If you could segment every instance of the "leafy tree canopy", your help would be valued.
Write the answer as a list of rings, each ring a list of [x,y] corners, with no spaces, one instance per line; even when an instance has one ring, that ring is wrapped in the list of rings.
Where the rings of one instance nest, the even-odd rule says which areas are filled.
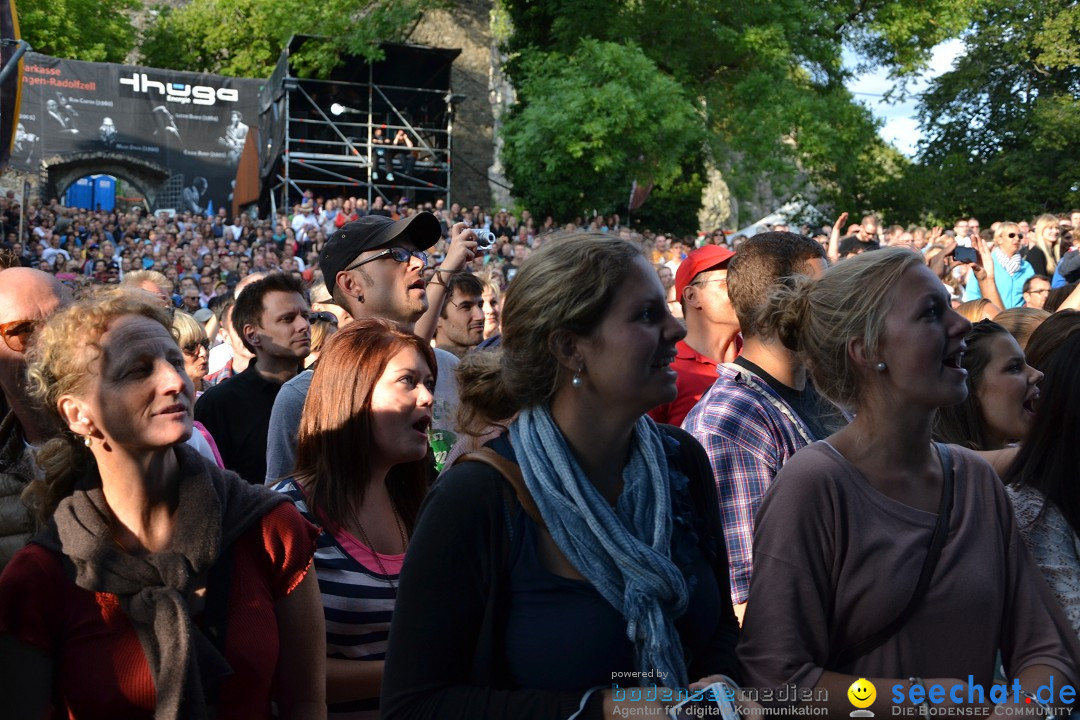
[[[164,5],[156,8],[157,18],[146,34],[140,48],[143,62],[157,67],[218,73],[244,77],[267,77],[272,71],[281,51],[293,34],[326,36],[327,43],[306,43],[290,60],[302,75],[323,76],[340,64],[342,55],[351,54],[374,60],[382,58],[378,43],[402,40],[420,17],[423,10],[442,6],[440,0],[328,0],[312,3],[305,0],[194,0],[177,10]]]
[[[916,164],[909,168],[899,182],[924,188],[922,213],[948,217],[971,214],[993,219],[1031,217],[1044,211],[1061,211],[1080,206],[1080,184],[1077,163],[1080,158],[1080,7],[1072,0],[987,0],[964,36],[966,51],[951,71],[937,78],[921,99],[920,122],[925,138]]]
[[[505,124],[504,158],[516,193],[533,212],[565,218],[581,214],[588,208],[608,213],[629,196],[631,181],[671,184],[682,172],[681,159],[701,147],[703,136],[702,116],[696,103],[678,83],[657,69],[638,47],[585,39],[571,56],[554,53],[532,53],[522,59],[524,72],[518,90],[531,101],[517,106]]]
[[[143,5],[140,0],[20,0],[16,5],[22,38],[30,44],[34,51],[56,57],[89,61],[122,62],[135,45],[135,30],[131,23],[132,14]]]
[[[783,194],[809,182],[818,189],[819,201],[832,201],[853,209],[872,195],[876,170],[871,162],[884,151],[869,111],[855,103],[843,84],[849,75],[841,60],[844,43],[858,50],[871,65],[886,67],[898,78],[922,68],[929,58],[928,48],[964,28],[977,0],[790,0],[762,3],[732,3],[719,0],[638,0],[630,3],[607,0],[501,0],[515,29],[505,45],[511,56],[509,68],[524,106],[539,100],[527,78],[537,68],[536,53],[573,58],[587,39],[635,46],[654,63],[659,73],[677,82],[702,107],[706,146],[691,152],[706,152],[719,164],[736,196],[745,192],[766,176]],[[583,117],[564,119],[573,126],[589,122]],[[506,127],[508,143],[521,125]],[[559,145],[548,152],[563,152]]]

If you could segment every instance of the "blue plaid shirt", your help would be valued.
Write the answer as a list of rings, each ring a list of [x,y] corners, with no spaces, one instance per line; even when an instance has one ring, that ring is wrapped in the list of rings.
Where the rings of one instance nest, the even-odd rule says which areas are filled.
[[[746,602],[751,581],[754,518],[765,494],[782,465],[799,449],[813,441],[811,430],[765,381],[745,368],[731,364],[718,366],[718,379],[686,417],[682,427],[700,442],[708,454],[716,482],[730,568],[731,596],[733,604]]]

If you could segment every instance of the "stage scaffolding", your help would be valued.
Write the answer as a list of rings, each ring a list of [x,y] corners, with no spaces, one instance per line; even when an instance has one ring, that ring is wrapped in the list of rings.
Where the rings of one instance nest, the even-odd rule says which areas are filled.
[[[304,42],[322,42],[319,38],[294,35],[260,95],[260,137],[264,139],[260,167],[262,193],[260,203],[271,211],[296,204],[304,190],[312,190],[316,195],[365,197],[370,207],[376,196],[393,203],[406,196],[413,202],[443,198],[449,204],[454,106],[462,97],[453,94],[450,85],[450,66],[461,50],[397,44],[382,44],[386,59],[372,63],[353,55],[326,79],[298,78],[289,59]],[[413,146],[392,143],[400,129],[411,139]]]

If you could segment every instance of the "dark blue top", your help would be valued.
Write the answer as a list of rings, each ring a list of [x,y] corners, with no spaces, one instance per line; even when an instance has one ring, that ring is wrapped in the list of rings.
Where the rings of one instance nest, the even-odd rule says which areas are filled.
[[[609,686],[614,682],[624,687],[650,684],[665,685],[663,679],[642,681],[617,674],[637,672],[634,644],[627,638],[627,621],[589,582],[561,577],[545,568],[539,554],[539,527],[518,504],[513,526],[520,529],[510,549],[510,597],[505,638],[508,669],[518,687],[543,690],[585,689],[600,685]],[[686,477],[672,462],[669,466],[672,507],[672,558],[687,580],[689,603],[686,611],[676,622],[688,667],[696,656],[709,656],[721,608],[721,593],[711,566],[701,550]],[[491,444],[503,455],[514,453],[503,436]],[[665,437],[670,457],[675,455],[677,443]]]
[[[626,636],[626,620],[589,582],[561,577],[544,568],[539,556],[538,527],[519,505],[515,525],[523,530],[511,553],[511,602],[507,619],[506,646],[510,674],[518,686],[544,690],[559,690],[612,684],[614,671],[636,671],[634,646]],[[630,681],[619,683],[625,686],[637,684]]]

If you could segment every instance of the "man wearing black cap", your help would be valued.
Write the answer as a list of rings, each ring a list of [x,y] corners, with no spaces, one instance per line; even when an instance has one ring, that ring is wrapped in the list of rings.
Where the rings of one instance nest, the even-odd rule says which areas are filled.
[[[436,271],[434,279],[426,287],[421,274],[427,262],[426,251],[441,238],[441,227],[437,218],[429,212],[421,212],[396,221],[381,215],[368,215],[346,224],[332,234],[323,247],[319,260],[325,283],[334,301],[354,319],[376,317],[395,322],[405,331],[416,332],[426,340],[430,340],[444,299],[448,279],[472,259],[476,246],[473,234],[462,223],[452,229],[452,241],[445,260]],[[267,483],[273,483],[291,474],[295,457],[295,444],[304,402],[313,373],[309,369],[286,383],[277,397],[271,417],[267,455]],[[451,429],[457,393],[452,370],[458,361],[453,355],[436,349],[438,372],[431,435],[437,463],[453,443]]]

